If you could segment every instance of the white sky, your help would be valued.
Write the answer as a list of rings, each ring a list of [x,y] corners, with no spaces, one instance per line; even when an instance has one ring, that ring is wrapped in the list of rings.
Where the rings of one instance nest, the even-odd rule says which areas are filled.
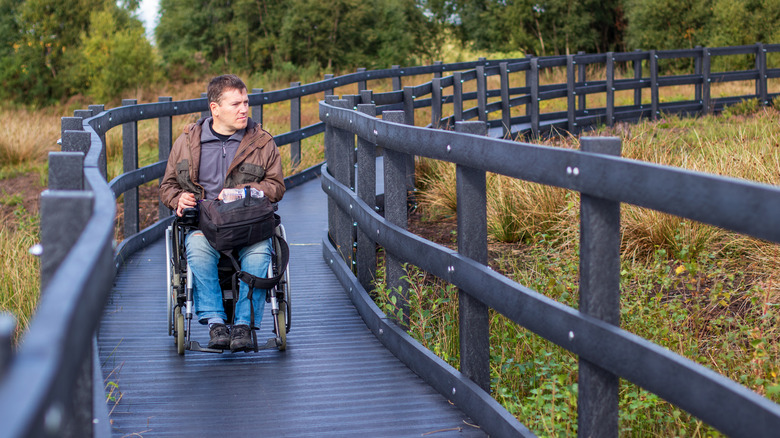
[[[139,11],[139,17],[144,21],[147,38],[151,41],[153,41],[153,32],[157,19],[158,6],[159,0],[141,0]]]

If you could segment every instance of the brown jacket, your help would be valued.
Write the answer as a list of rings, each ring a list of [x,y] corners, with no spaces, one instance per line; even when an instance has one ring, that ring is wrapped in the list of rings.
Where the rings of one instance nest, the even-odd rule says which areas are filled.
[[[285,189],[281,160],[277,147],[271,135],[249,118],[245,134],[234,158],[227,171],[223,188],[241,188],[247,185],[263,191],[272,202],[278,202],[283,196]],[[197,200],[204,198],[204,188],[197,182],[200,165],[200,142],[203,119],[197,122],[186,126],[183,132],[174,143],[160,187],[160,199],[167,207],[176,210],[180,195],[184,192],[194,193]]]

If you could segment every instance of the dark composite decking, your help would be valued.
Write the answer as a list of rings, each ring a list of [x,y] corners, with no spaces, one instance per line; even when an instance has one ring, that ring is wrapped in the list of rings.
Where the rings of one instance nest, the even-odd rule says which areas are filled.
[[[98,334],[99,354],[106,383],[117,388],[117,402],[109,401],[113,436],[167,436],[280,437],[485,436],[480,430],[469,425],[472,421],[390,354],[369,331],[322,258],[321,243],[326,231],[327,201],[318,179],[289,190],[279,207],[291,246],[292,322],[287,351],[262,350],[258,353],[216,354],[187,351],[183,357],[177,355],[172,338],[167,334],[166,321],[164,242],[160,241],[135,254],[120,270]],[[205,345],[208,335],[206,328],[193,323],[193,338]],[[268,309],[257,337],[264,341],[271,333]]]

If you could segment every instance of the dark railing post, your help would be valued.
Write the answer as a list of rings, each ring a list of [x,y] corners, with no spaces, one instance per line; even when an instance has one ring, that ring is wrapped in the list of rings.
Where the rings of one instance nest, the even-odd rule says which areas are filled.
[[[576,116],[576,88],[575,65],[576,63],[574,55],[567,55],[567,111],[568,131],[573,134],[578,134]]]
[[[367,89],[367,81],[365,80],[361,80],[357,82],[357,94],[359,95],[362,91]],[[362,67],[358,68],[357,68],[356,72],[358,73],[362,73],[366,71],[366,68]]]
[[[16,321],[13,315],[7,312],[0,312],[0,378],[3,378],[13,358],[13,339],[16,328]]]
[[[453,117],[455,122],[462,121],[463,119],[463,89],[462,72],[453,72]]]
[[[359,198],[372,208],[376,206],[376,144],[369,140],[358,137],[357,146],[357,194]],[[361,285],[367,290],[372,290],[372,282],[376,277],[376,244],[369,236],[358,228],[357,233],[356,264],[356,275]],[[356,109],[360,112],[376,118],[376,106],[372,104],[359,104]]]
[[[374,103],[373,98],[373,90],[362,90],[360,94],[360,103],[363,104],[372,104]]]
[[[40,229],[42,250],[40,267],[41,279],[41,290],[45,289],[57,268],[75,243],[88,220],[91,216],[94,196],[91,192],[79,190],[56,190],[50,189],[42,191],[40,204],[41,214],[40,212],[41,222]]]
[[[355,145],[354,136],[351,142],[352,147],[351,151],[349,158],[348,166],[350,170],[349,175],[349,185],[350,189],[354,191],[356,186],[356,172],[355,172],[357,157],[357,150]],[[361,98],[359,95],[344,95],[342,98],[347,101],[347,108],[354,110],[356,110]]]
[[[502,113],[502,118],[503,136],[506,140],[511,138],[511,117],[509,89],[510,88],[509,79],[509,70],[507,61],[499,64],[500,82],[501,107]]]
[[[581,198],[580,275],[580,298],[579,309],[582,313],[602,320],[617,327],[620,323],[620,203],[583,194]],[[578,397],[578,437],[618,437],[618,398],[619,380],[617,376],[581,358],[579,362]],[[621,142],[620,138],[604,138],[584,137],[581,141],[581,151],[620,156]],[[580,171],[574,167],[570,174],[572,178],[576,178]],[[577,335],[570,332],[569,337]]]
[[[393,224],[407,230],[407,171],[408,155],[394,150],[383,147],[384,151],[384,210],[385,218]],[[402,262],[392,254],[385,254],[386,282],[391,299],[395,299],[396,305],[401,312],[399,323],[402,327],[409,327],[409,314],[408,287]],[[382,114],[383,120],[396,123],[405,123],[405,114],[401,111],[386,111]],[[379,146],[383,146],[380,140],[378,142]]]
[[[82,152],[50,152],[48,156],[49,160],[48,181],[48,188],[54,190],[83,190],[84,186],[83,169],[83,162],[85,154]]]
[[[610,127],[614,125],[615,119],[614,112],[615,114],[615,104],[614,95],[615,91],[614,84],[614,53],[609,51],[606,55],[606,125]]]
[[[328,126],[330,133],[328,146],[326,150],[326,157],[328,170],[335,179],[346,186],[352,188],[350,173],[354,175],[354,160],[355,137],[351,132],[338,128]],[[329,198],[329,212],[333,212],[332,221],[329,225],[329,231],[337,250],[348,266],[352,266],[353,247],[352,240],[352,223],[348,214],[344,212]],[[351,108],[347,100],[331,100],[331,105],[342,108]]]
[[[402,83],[401,76],[400,74],[392,77],[392,86],[394,91],[398,91],[402,89]],[[400,70],[400,65],[392,65],[391,68],[394,69]]]
[[[301,126],[301,97],[290,98],[290,132],[300,130]],[[295,169],[300,164],[301,156],[301,144],[300,140],[296,140],[290,143],[290,161],[291,169]],[[291,88],[300,87],[301,82],[291,82],[290,84]],[[301,137],[297,136],[295,137],[299,138]]]
[[[711,64],[711,54],[708,48],[702,48],[702,102],[701,100],[702,108],[702,113],[706,115],[712,113],[711,96],[711,80],[710,76]]]
[[[65,131],[79,131],[83,130],[82,121],[83,119],[80,117],[61,117],[61,128],[60,137],[62,138]]]
[[[324,96],[327,96],[334,95],[334,90],[333,88],[329,88],[324,91]],[[325,74],[323,78],[326,80],[332,79],[335,76],[332,74]]]
[[[91,216],[94,203],[94,193],[86,191],[44,190],[41,195],[40,208],[41,224],[40,228],[42,249],[40,271],[42,291],[46,289],[58,268],[82,233]],[[65,409],[67,420],[59,434],[70,437],[93,436],[93,404],[94,400],[92,344],[90,344],[82,361],[81,368],[77,376],[69,402]]]
[[[431,127],[434,129],[440,129],[442,114],[442,95],[441,78],[433,78],[432,81],[431,104]]]
[[[487,105],[487,80],[484,66],[478,65],[476,68],[477,99],[478,115],[478,120],[482,122],[487,122],[488,115],[486,107]]]
[[[108,180],[107,171],[107,158],[106,141],[105,134],[100,134],[100,140],[102,145],[98,160],[98,167],[104,179]],[[93,116],[97,115],[105,110],[105,105],[100,104],[96,105],[89,105],[88,107],[92,112]]]
[[[702,74],[702,56],[694,56],[694,73],[697,78],[700,78]],[[697,83],[695,86],[695,92],[694,101],[701,103],[702,97],[702,83]],[[702,46],[698,45],[694,49],[701,51]]]
[[[79,123],[79,127],[74,131],[80,131],[85,132],[83,126],[83,122],[84,120],[93,116],[92,110],[74,110],[74,117],[82,119]],[[77,150],[79,150],[85,153],[85,156],[91,145],[90,135],[81,134],[78,136],[83,137],[76,143],[71,143],[76,147],[81,148]],[[63,145],[62,150],[66,152],[65,145],[65,134],[63,131]]]
[[[207,109],[204,111],[202,111],[200,117],[203,118],[210,117],[211,115],[210,107],[209,106],[207,101]],[[207,100],[207,94],[208,93],[204,92],[202,93],[201,94],[201,98],[206,98]]]
[[[349,171],[349,189],[356,192],[357,180],[357,149],[355,143],[355,137],[353,134],[350,141],[351,149],[348,157],[347,168]],[[350,218],[349,222],[350,228],[350,238],[349,242],[352,250],[350,256],[351,270],[357,276],[357,237],[359,229],[357,223]],[[360,95],[346,95],[342,98],[347,101],[347,107],[356,111],[360,101]]]
[[[137,121],[133,121],[122,124],[122,131],[123,171],[125,173],[138,169],[138,130]],[[124,219],[124,236],[127,237],[137,233],[139,230],[139,194],[138,187],[133,187],[124,193],[123,209]],[[129,106],[138,104],[136,99],[122,99],[122,106]]]
[[[586,77],[586,64],[581,62],[578,65],[578,80],[583,86],[587,86]],[[587,114],[586,101],[586,93],[581,93],[579,96],[579,101],[578,110],[584,113],[582,114]],[[585,51],[579,51],[577,55],[585,55]]]
[[[169,157],[173,142],[173,131],[172,116],[163,116],[158,119],[158,161],[166,161]],[[158,218],[160,219],[170,216],[172,213],[170,209],[161,202],[159,202],[158,211]],[[172,97],[168,96],[161,96],[157,98],[159,102],[172,102]]]
[[[634,91],[634,105],[641,109],[643,107],[642,102],[642,90],[641,86],[642,82],[642,60],[633,60],[634,78],[637,82],[637,87]],[[641,52],[641,49],[636,49],[635,52]]]
[[[434,78],[441,78],[442,76],[442,71],[438,70],[434,72]],[[443,65],[443,61],[434,61],[433,65],[435,66],[439,66]]]
[[[252,113],[251,114],[251,118],[257,123],[261,125],[263,124],[263,113],[264,107],[262,103],[261,104],[252,106],[251,109]],[[262,88],[252,88],[252,94],[262,94],[265,90]]]
[[[408,86],[403,88],[403,93],[404,97],[403,104],[403,108],[404,118],[403,123],[408,125],[415,126],[415,118],[414,105],[416,96],[414,94],[414,87]],[[408,191],[413,191],[415,186],[415,155],[405,155],[406,159],[406,178],[407,184],[406,186]]]
[[[456,165],[456,181],[457,205],[468,208],[458,208],[457,223],[457,231],[458,253],[484,265],[488,263],[487,239],[486,186],[486,171],[460,165]],[[467,291],[459,290],[459,327],[461,372],[476,383],[488,393],[490,390],[490,339],[488,306],[469,295]],[[480,135],[487,135],[487,124],[483,122],[457,122],[454,131]]]
[[[61,150],[64,152],[81,152],[86,156],[91,144],[91,137],[88,132],[81,130],[69,130],[62,133],[62,143]]]
[[[338,167],[336,150],[338,150],[334,144],[334,132],[337,130],[331,124],[326,123],[323,135],[324,156],[328,172],[333,175],[336,167]],[[337,245],[336,237],[337,213],[338,208],[335,202],[328,196],[328,210],[327,212],[328,218],[327,222],[328,234],[335,245]],[[335,106],[335,103],[339,97],[331,94],[326,94],[324,100],[328,105]]]
[[[531,132],[532,137],[538,137],[540,128],[539,123],[539,81],[538,58],[535,57],[530,59],[530,69],[528,73],[530,92],[530,101],[528,105],[528,112],[530,116]]]
[[[403,107],[404,119],[403,123],[409,125],[415,125],[414,102],[416,97],[414,94],[414,87],[410,86],[403,87]]]
[[[655,50],[651,50],[650,53],[650,71],[651,93],[651,105],[652,119],[655,120],[660,116],[659,107],[659,97],[658,74],[658,57]]]
[[[768,105],[767,76],[766,50],[764,47],[763,43],[759,42],[756,48],[756,68],[758,73],[758,77],[756,81],[756,93],[758,98],[762,105]]]

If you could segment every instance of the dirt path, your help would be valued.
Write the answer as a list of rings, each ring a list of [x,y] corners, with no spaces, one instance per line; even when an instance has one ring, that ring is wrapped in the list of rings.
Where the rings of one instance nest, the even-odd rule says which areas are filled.
[[[0,222],[1,226],[15,229],[18,224],[19,216],[22,210],[32,215],[37,214],[39,210],[40,198],[41,192],[46,188],[41,182],[41,176],[37,173],[33,172],[16,176],[8,179],[0,180]]]

